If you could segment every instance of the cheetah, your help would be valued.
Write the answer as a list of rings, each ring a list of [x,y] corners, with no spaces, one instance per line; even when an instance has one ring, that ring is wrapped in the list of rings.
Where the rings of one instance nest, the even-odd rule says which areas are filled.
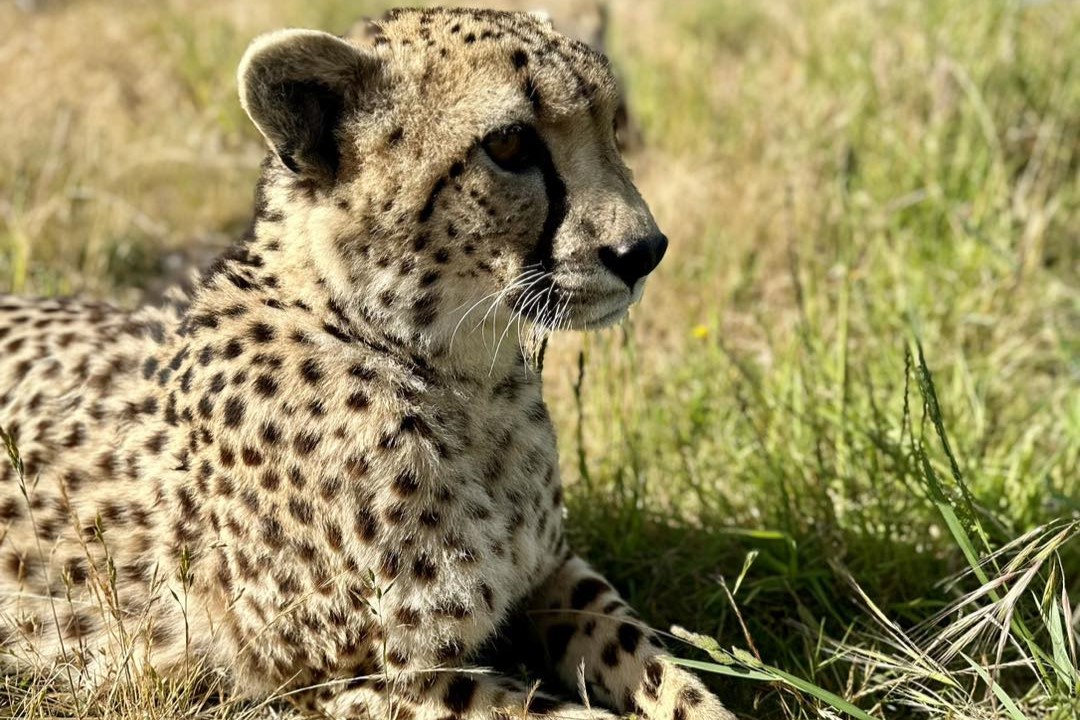
[[[0,469],[0,645],[9,668],[65,659],[91,684],[118,658],[168,678],[197,663],[225,674],[239,691],[258,699],[285,694],[303,709],[331,717],[480,720],[527,715],[595,720],[633,713],[654,720],[729,720],[733,717],[696,677],[672,663],[657,636],[567,543],[554,429],[540,391],[543,350],[551,332],[606,327],[624,318],[668,246],[615,147],[613,122],[618,97],[607,59],[529,14],[414,8],[389,12],[361,38],[344,39],[314,30],[282,30],[255,39],[239,65],[240,103],[268,144],[249,232],[185,290],[134,313],[76,300],[0,298],[0,420],[21,450],[24,472]],[[473,669],[515,627],[512,650],[581,703],[568,702],[512,675]]]

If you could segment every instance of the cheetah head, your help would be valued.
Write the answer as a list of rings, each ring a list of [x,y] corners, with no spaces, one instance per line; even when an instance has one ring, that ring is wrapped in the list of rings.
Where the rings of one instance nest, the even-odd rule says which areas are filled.
[[[369,26],[363,37],[343,39],[316,31],[286,30],[259,37],[247,51],[238,70],[242,104],[271,147],[263,205],[277,206],[276,221],[293,224],[288,236],[340,302],[352,303],[388,322],[408,322],[414,331],[449,331],[471,309],[493,310],[546,329],[593,329],[618,322],[641,296],[646,276],[657,266],[668,246],[619,154],[613,124],[619,98],[608,60],[585,45],[560,36],[547,23],[531,14],[440,9],[395,11]]]

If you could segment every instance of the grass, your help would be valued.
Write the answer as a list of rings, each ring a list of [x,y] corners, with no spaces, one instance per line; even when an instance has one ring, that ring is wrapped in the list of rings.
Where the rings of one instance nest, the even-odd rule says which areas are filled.
[[[1080,712],[1076,599],[1080,590],[1080,127],[1080,7],[1071,2],[804,0],[613,3],[611,50],[623,72],[646,148],[631,159],[640,185],[674,245],[629,324],[600,335],[559,339],[546,366],[550,402],[558,424],[574,541],[655,625],[686,627],[672,648],[704,671],[716,671],[716,689],[738,711],[754,718],[1073,718]],[[180,249],[209,254],[246,221],[260,150],[235,101],[232,71],[247,39],[261,30],[292,24],[341,29],[377,3],[275,0],[253,15],[243,3],[173,0],[138,7],[102,0],[60,6],[31,17],[0,6],[0,24],[13,28],[0,50],[0,289],[49,294],[77,291],[134,303],[147,279],[168,274]],[[63,682],[9,677],[0,697],[0,713],[45,719],[65,712]],[[120,714],[169,716],[195,691],[149,681]],[[192,714],[238,716],[194,698]]]

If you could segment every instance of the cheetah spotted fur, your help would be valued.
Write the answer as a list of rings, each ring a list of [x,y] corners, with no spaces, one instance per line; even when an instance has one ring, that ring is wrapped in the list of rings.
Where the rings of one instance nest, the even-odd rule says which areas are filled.
[[[0,470],[0,644],[10,668],[68,659],[91,684],[118,658],[174,676],[195,661],[227,674],[236,688],[256,698],[284,692],[306,710],[330,716],[426,720],[518,717],[607,718],[632,712],[654,720],[724,720],[732,717],[695,677],[669,662],[655,632],[642,624],[607,582],[566,546],[554,430],[541,395],[540,365],[550,331],[602,327],[623,318],[667,246],[618,153],[612,125],[618,96],[607,60],[528,14],[436,9],[394,11],[348,41],[316,31],[284,30],[256,39],[238,69],[241,103],[269,144],[249,233],[185,291],[135,314],[87,302],[0,297],[0,420],[22,451],[25,486],[8,466]],[[507,676],[469,671],[511,626],[526,633],[514,649],[569,696],[583,689],[587,699],[576,705]]]

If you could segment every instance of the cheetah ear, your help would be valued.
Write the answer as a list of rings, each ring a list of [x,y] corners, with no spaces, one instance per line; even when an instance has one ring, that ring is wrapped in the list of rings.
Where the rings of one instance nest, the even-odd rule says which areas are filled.
[[[362,95],[376,87],[382,75],[380,60],[359,48],[330,34],[311,30],[283,30],[260,36],[251,43],[239,65],[238,82],[241,105],[286,167],[297,174],[332,179],[337,173],[340,157],[337,130],[344,115],[357,106]]]

